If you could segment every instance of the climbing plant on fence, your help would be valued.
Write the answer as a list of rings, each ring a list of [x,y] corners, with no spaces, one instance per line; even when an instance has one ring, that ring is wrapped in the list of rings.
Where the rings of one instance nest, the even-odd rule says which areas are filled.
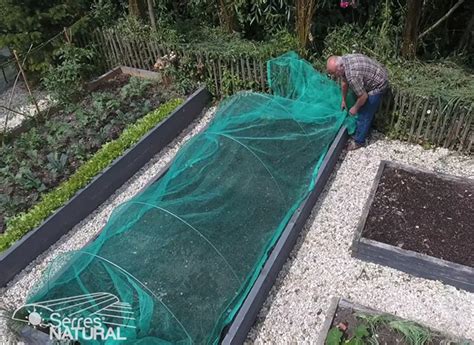
[[[80,44],[86,46],[92,45],[96,48],[104,64],[104,69],[122,65],[145,69],[153,69],[157,60],[176,55],[172,63],[171,77],[178,81],[206,82],[211,91],[218,97],[227,95],[243,89],[266,90],[266,60],[297,47],[296,39],[278,40],[279,44],[266,43],[258,44],[248,43],[239,49],[225,49],[225,47],[211,49],[207,46],[196,44],[177,44],[169,45],[153,39],[136,37],[124,37],[112,29],[94,30],[89,36],[79,38]],[[464,84],[456,97],[456,86],[441,95],[435,87],[431,93],[427,86],[421,91],[414,72],[404,67],[388,66],[394,77],[391,93],[386,97],[377,116],[376,126],[392,138],[420,144],[426,147],[440,146],[472,154],[474,139],[473,102],[472,97],[461,97],[465,93],[469,93],[472,81],[465,77]],[[315,61],[317,67],[323,68],[322,60]]]

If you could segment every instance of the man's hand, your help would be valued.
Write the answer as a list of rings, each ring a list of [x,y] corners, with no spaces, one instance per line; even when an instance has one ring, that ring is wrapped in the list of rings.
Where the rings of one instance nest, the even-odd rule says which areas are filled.
[[[341,110],[343,110],[347,109],[346,102],[345,100],[342,100],[341,105]]]
[[[358,109],[354,106],[350,108],[349,113],[352,116],[356,116],[358,111]]]

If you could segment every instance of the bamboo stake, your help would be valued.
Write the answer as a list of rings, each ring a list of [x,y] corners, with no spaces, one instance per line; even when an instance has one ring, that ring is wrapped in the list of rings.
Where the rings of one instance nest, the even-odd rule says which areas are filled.
[[[215,84],[216,90],[216,94],[220,96],[221,96],[221,90],[219,88],[218,82],[218,78],[217,74],[216,65],[214,59],[215,58],[211,58],[211,63],[213,71],[213,73],[214,77],[213,77]]]
[[[245,81],[246,80],[245,71],[245,67],[243,57],[241,54],[239,57],[241,69],[241,80]]]
[[[436,139],[436,136],[438,129],[439,122],[442,115],[446,109],[447,105],[443,108],[442,103],[442,101],[440,97],[438,97],[438,110],[435,123],[431,134],[431,140],[429,140],[433,143],[435,143]]]
[[[70,44],[72,43],[72,39],[71,39],[70,35],[69,35],[66,27],[64,27],[63,30],[65,37],[66,41]]]
[[[458,151],[462,151],[467,138],[468,134],[470,130],[471,124],[473,120],[474,116],[474,113],[471,112],[472,108],[472,106],[468,114],[471,116],[468,116],[466,125],[463,132],[461,136],[460,144],[458,150]],[[473,135],[471,132],[471,136]]]
[[[454,138],[455,138],[459,137],[461,133],[460,133],[463,123],[468,119],[473,108],[473,105],[472,102],[469,108],[465,114],[464,114],[459,122],[454,134]],[[450,148],[454,148],[454,146]]]
[[[255,85],[256,85],[260,84],[258,83],[257,68],[256,59],[254,58],[252,58],[252,64],[253,68],[254,78]]]
[[[246,59],[246,64],[248,75],[248,81],[250,82],[252,79],[252,75],[249,62],[248,56],[246,56],[245,61]]]
[[[401,139],[405,139],[407,135],[407,130],[409,121],[411,120],[412,114],[413,105],[415,104],[414,99],[411,94],[407,94],[408,100],[408,110],[405,117],[405,121],[403,121],[403,128],[401,131]]]
[[[261,60],[259,60],[260,70],[261,86],[262,91],[266,90],[265,89],[265,78],[264,74],[265,74],[264,68]]]
[[[451,105],[446,107],[447,111],[444,113],[441,127],[439,133],[436,143],[437,146],[440,146],[443,139],[446,135],[445,130],[447,122],[452,119],[452,114],[457,103],[456,100],[450,100],[448,104]],[[461,99],[457,100],[460,101],[460,100]]]
[[[219,78],[220,90],[224,89],[223,88],[222,73],[222,71],[221,60],[219,56],[217,59],[218,72]]]
[[[415,140],[418,144],[420,137],[421,131],[423,126],[426,115],[430,101],[429,97],[428,99],[426,99],[425,105],[422,111],[422,115],[416,132]]]
[[[420,105],[423,100],[424,99],[420,98],[417,103],[414,112],[414,116],[413,116],[409,134],[408,139],[409,142],[411,142],[411,139],[414,133],[415,128],[418,117],[418,110]]]
[[[129,61],[129,57],[124,48],[122,40],[118,39],[118,37],[115,30],[113,30],[112,29],[111,34],[113,38],[117,43],[117,45],[125,65],[127,65],[131,67],[131,65]]]
[[[457,112],[456,111],[458,108],[460,101],[461,103],[461,97],[454,102],[450,112],[450,116],[445,118],[445,120],[443,124],[442,131],[440,137],[439,144],[440,146],[444,135],[444,138],[443,147],[447,147],[448,142],[450,138],[450,134],[453,130],[453,126],[455,125],[456,121],[456,116]],[[448,121],[450,121],[450,125],[447,128],[445,127]]]
[[[394,128],[393,127],[395,120],[395,115],[399,100],[400,96],[400,94],[397,90],[396,93],[394,97],[394,101],[393,108],[391,114],[390,124],[390,128]],[[387,108],[387,113],[389,109],[390,108]]]
[[[14,57],[19,68],[20,72],[23,77],[26,86],[29,94],[33,102],[37,112],[37,116],[40,120],[42,119],[42,115],[39,107],[35,97],[34,96],[29,85],[26,75],[23,69],[23,67],[18,58],[18,56],[16,50],[13,50]]]
[[[457,107],[453,113],[453,115],[447,130],[443,145],[443,147],[447,148],[453,145],[455,141],[454,133],[460,122],[462,122],[465,114],[465,113],[466,112],[459,109],[463,107]]]
[[[429,137],[431,128],[433,125],[433,120],[436,109],[437,104],[436,100],[435,100],[432,105],[430,111],[431,111],[430,114],[425,130],[424,136],[423,136],[425,141],[429,141]]]
[[[403,113],[405,105],[405,95],[401,92],[400,91],[400,96],[401,100],[400,107],[398,113],[398,117],[397,121],[395,125],[395,133],[396,137],[398,137],[401,123],[402,120],[404,115]]]
[[[108,31],[108,35],[112,44],[114,51],[116,55],[118,64],[123,65],[125,65],[124,56],[121,52],[118,46],[118,42],[116,42],[116,41],[112,33],[113,32]]]

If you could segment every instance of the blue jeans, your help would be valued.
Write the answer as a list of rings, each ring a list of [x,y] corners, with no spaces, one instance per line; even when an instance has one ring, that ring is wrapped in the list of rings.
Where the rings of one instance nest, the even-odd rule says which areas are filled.
[[[384,93],[377,93],[379,94],[369,95],[367,100],[365,104],[361,107],[358,113],[356,132],[354,136],[354,140],[359,144],[364,145],[366,139],[368,135],[376,112],[381,102]]]

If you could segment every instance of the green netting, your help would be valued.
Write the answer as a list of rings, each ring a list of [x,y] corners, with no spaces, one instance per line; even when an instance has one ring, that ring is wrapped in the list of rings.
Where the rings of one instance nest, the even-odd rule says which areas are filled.
[[[46,274],[44,283],[28,301],[60,309],[71,317],[106,314],[103,327],[119,324],[129,343],[144,344],[161,344],[216,343],[225,325],[230,323],[254,282],[269,253],[294,212],[312,188],[320,165],[330,145],[346,119],[346,113],[340,110],[340,91],[336,84],[314,70],[311,65],[291,52],[268,62],[268,80],[274,95],[246,92],[239,93],[221,103],[211,124],[181,149],[166,174],[135,197],[117,208],[98,237],[81,251],[67,254],[54,262]],[[72,301],[84,301],[75,305],[60,301],[55,304],[47,301],[86,294],[92,297],[79,297]],[[83,336],[82,343],[94,343]],[[125,303],[131,304],[124,312]]]

